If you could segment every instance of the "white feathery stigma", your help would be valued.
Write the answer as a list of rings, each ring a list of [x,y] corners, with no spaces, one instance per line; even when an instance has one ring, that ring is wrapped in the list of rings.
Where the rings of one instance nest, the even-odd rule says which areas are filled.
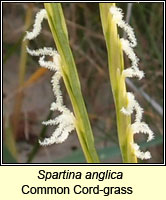
[[[61,60],[60,56],[56,50],[50,47],[46,47],[34,50],[32,50],[27,47],[27,51],[30,55],[35,56],[39,56],[39,61],[38,61],[41,67],[44,67],[49,69],[50,70],[55,72],[51,80],[54,95],[56,98],[56,102],[52,102],[50,110],[56,111],[54,110],[56,110],[60,112],[61,113],[58,117],[54,118],[42,123],[42,124],[47,125],[56,125],[57,127],[50,138],[46,138],[42,141],[39,141],[40,145],[50,145],[56,143],[60,143],[64,142],[67,138],[70,132],[74,130],[75,128],[75,118],[72,112],[63,104],[63,100],[62,93],[60,89],[60,85],[59,83],[62,76],[61,65]],[[24,39],[26,39],[31,40],[35,38],[40,34],[41,30],[41,26],[43,19],[47,19],[47,14],[45,9],[42,9],[36,14],[35,23],[34,23],[32,32],[27,32],[27,33]],[[44,57],[48,56],[52,57],[52,61],[46,61]]]
[[[132,124],[131,127],[134,135],[135,134],[139,132],[143,133],[148,135],[148,137],[147,141],[151,141],[154,137],[154,134],[145,122],[136,122]]]
[[[134,143],[131,144],[134,150],[135,150],[135,154],[137,157],[138,158],[142,160],[150,159],[151,157],[151,155],[149,151],[143,152],[140,150],[140,146],[138,144]]]
[[[35,38],[40,34],[41,30],[42,29],[41,24],[43,20],[43,19],[47,19],[47,13],[45,9],[41,9],[36,15],[35,22],[33,26],[33,28],[32,32],[25,32],[27,33],[24,39],[24,40],[26,39],[31,40]]]
[[[125,53],[131,61],[131,67],[124,70],[123,70],[122,74],[126,77],[138,77],[139,79],[139,80],[143,78],[144,76],[144,72],[139,70],[138,65],[139,60],[135,53],[134,53],[133,49],[130,45],[129,41],[125,39],[121,38],[120,40],[122,45],[122,48]]]
[[[110,13],[113,15],[113,19],[120,28],[124,29],[124,30],[126,33],[129,39],[130,45],[131,47],[135,47],[137,45],[137,41],[132,27],[127,23],[123,20],[123,17],[124,15],[121,8],[117,8],[116,6],[112,6],[110,9]]]
[[[135,122],[141,122],[142,118],[143,110],[140,106],[139,104],[135,99],[134,95],[130,92],[128,92],[127,95],[128,100],[128,104],[126,108],[122,107],[121,112],[122,112],[126,115],[131,115],[135,109],[136,115]]]
[[[138,65],[139,60],[135,53],[134,54],[133,46],[134,48],[137,44],[137,41],[132,27],[123,20],[123,15],[124,15],[121,9],[116,7],[117,6],[112,6],[110,9],[110,13],[112,14],[113,18],[113,19],[119,27],[123,29],[126,33],[128,37],[128,40],[126,39],[121,38],[120,40],[121,42],[122,48],[125,53],[131,61],[131,67],[124,70],[123,70],[122,74],[126,77],[137,77],[140,79],[142,79],[144,77],[144,73],[143,72],[139,70]]]
[[[122,9],[115,7],[117,6],[112,6],[109,11],[112,15],[113,19],[117,25],[125,31],[129,39],[125,39],[121,38],[120,41],[124,52],[127,56],[131,62],[131,67],[128,68],[122,71],[122,75],[125,77],[130,77],[128,78],[135,77],[142,79],[144,76],[144,72],[139,70],[138,65],[139,60],[135,53],[134,52],[133,47],[137,46],[137,41],[132,27],[127,23],[123,20],[124,13],[123,15]],[[139,104],[135,99],[134,95],[128,91],[127,96],[128,100],[128,104],[127,107],[123,107],[121,108],[121,112],[126,115],[130,115],[135,111],[136,115],[135,117],[135,121],[131,126],[131,130],[132,128],[133,135],[140,132],[148,135],[148,137],[147,141],[149,141],[153,139],[154,138],[154,134],[145,122],[142,122],[143,108],[141,108]],[[151,155],[149,151],[145,152],[140,151],[140,148],[138,144],[134,143],[131,144],[135,152],[135,155],[139,158],[143,160],[144,159],[150,159]]]

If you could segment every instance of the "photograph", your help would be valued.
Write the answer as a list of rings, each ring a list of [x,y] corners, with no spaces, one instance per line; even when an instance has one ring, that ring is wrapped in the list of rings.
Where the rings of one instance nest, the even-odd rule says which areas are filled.
[[[165,56],[164,23],[164,2],[111,2],[107,3],[93,2],[13,2],[2,2],[2,29],[1,33],[2,43],[2,94],[2,115],[1,119],[2,127],[1,140],[2,164],[11,165],[60,164],[87,164],[160,165],[165,163],[164,108],[164,60]]]

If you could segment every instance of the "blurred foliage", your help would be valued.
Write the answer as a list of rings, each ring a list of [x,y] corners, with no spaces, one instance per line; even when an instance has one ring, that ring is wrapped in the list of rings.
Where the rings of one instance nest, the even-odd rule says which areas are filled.
[[[3,144],[3,163],[17,163],[16,159],[14,158],[5,144]]]
[[[115,111],[109,81],[107,62],[107,56],[105,44],[101,26],[98,3],[62,3],[69,33],[70,43],[75,58],[84,97],[95,137],[96,145],[100,155],[103,162],[121,162],[121,158],[118,154],[119,150],[117,139]],[[134,80],[135,87],[141,87],[149,96],[155,100],[163,107],[163,19],[163,3],[156,3],[133,3],[132,11],[130,19],[130,22],[134,28],[138,41],[138,46],[135,51],[140,59],[140,68],[144,70],[146,75],[144,79],[140,81]],[[24,33],[24,25],[26,13],[28,9],[28,3],[3,3],[3,98],[4,116],[12,116],[13,103],[18,90],[19,59],[21,52],[21,43]],[[37,141],[41,130],[40,115],[41,110],[35,109],[32,116],[26,120],[21,116],[21,122],[20,135],[15,139],[19,162],[26,162],[28,157],[35,147]],[[151,143],[147,143],[149,150],[152,152],[153,158],[145,162],[155,163],[159,163],[163,162],[163,120],[144,99],[139,96],[138,100],[144,109],[144,119],[155,133],[156,139]],[[33,82],[33,75],[37,70],[38,65],[35,58],[28,56],[26,72],[24,81],[28,83],[29,89],[24,87],[24,102],[27,100],[27,94],[30,90],[38,88],[42,85],[49,84],[50,78],[47,72],[38,73]],[[73,148],[72,139],[71,144],[63,150],[63,147],[55,145],[47,148],[47,152],[51,154],[50,162],[68,162],[73,160],[73,162],[85,162],[81,159],[80,152],[80,148],[78,142]],[[35,41],[30,43],[31,48],[35,49],[44,46],[54,46],[52,36],[46,21],[43,25],[42,35]],[[15,162],[8,148],[4,145],[3,152],[4,162]],[[40,157],[46,148],[40,148],[33,156],[32,162],[43,162]],[[42,3],[32,3],[33,18],[38,10],[44,7]],[[31,133],[29,141],[25,136],[26,123],[28,125]],[[126,15],[127,9],[127,3],[118,3],[118,6],[122,8]],[[53,101],[51,88],[45,96],[45,98],[50,98],[49,102]],[[134,138],[141,143],[146,139],[140,134]],[[65,99],[70,108],[69,100],[64,88],[63,88]],[[26,111],[27,113],[31,112],[31,101],[29,107]],[[37,101],[39,105],[43,100],[38,97]],[[125,59],[125,66],[129,66],[129,61]],[[48,117],[46,112],[42,119],[43,121]],[[25,106],[23,102],[22,112],[25,113]],[[46,135],[50,133],[50,129],[47,129]],[[48,156],[45,157],[45,162],[48,162]],[[56,150],[62,148],[61,153]],[[104,158],[100,153],[104,151]],[[28,153],[24,150],[28,147]],[[127,91],[132,91],[129,87]],[[38,129],[34,128],[38,125]],[[3,134],[5,135],[5,129]]]

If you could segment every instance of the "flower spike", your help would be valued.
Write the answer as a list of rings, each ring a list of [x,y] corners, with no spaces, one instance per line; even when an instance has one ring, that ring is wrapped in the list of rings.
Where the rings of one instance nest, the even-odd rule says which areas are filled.
[[[122,71],[122,76],[131,78],[132,77],[137,77],[141,80],[144,76],[144,72],[139,70],[138,65],[139,60],[135,53],[134,52],[133,47],[137,46],[137,41],[132,27],[123,20],[124,15],[121,9],[116,7],[117,6],[113,6],[110,8],[110,12],[112,15],[113,19],[117,25],[125,31],[128,37],[128,40],[126,39],[121,38],[120,41],[124,52],[127,56],[131,62],[131,67],[128,68]],[[134,95],[128,91],[127,95],[128,103],[127,107],[123,107],[121,108],[121,112],[126,115],[131,115],[135,110],[136,114],[135,121],[131,126],[131,128],[133,135],[140,132],[148,135],[148,137],[147,141],[149,141],[153,139],[154,138],[154,134],[151,130],[146,123],[141,121],[142,119],[143,109],[135,99]],[[135,152],[135,155],[139,158],[143,160],[144,159],[150,159],[151,155],[149,151],[144,152],[140,151],[140,148],[138,144],[134,143],[131,144]]]
[[[42,123],[42,124],[47,125],[56,125],[57,127],[50,138],[46,138],[42,141],[39,140],[40,145],[44,145],[45,146],[50,145],[56,143],[60,143],[64,142],[67,138],[70,132],[74,130],[75,128],[75,118],[72,112],[64,105],[63,104],[63,100],[62,93],[60,89],[60,85],[59,82],[62,76],[61,65],[61,60],[60,56],[56,50],[50,47],[46,47],[34,50],[32,50],[27,47],[27,51],[30,55],[39,57],[39,61],[38,61],[41,67],[44,67],[49,69],[50,70],[55,72],[52,78],[51,82],[53,90],[54,95],[56,98],[56,102],[53,102],[50,109],[54,111],[56,110],[60,112],[61,113],[58,117],[54,118]],[[41,24],[44,19],[47,19],[47,14],[45,9],[43,9],[37,13],[35,21],[32,32],[27,32],[25,39],[31,40],[35,38],[40,34],[41,30]],[[54,61],[47,61],[45,60],[45,56],[51,56],[53,60]]]

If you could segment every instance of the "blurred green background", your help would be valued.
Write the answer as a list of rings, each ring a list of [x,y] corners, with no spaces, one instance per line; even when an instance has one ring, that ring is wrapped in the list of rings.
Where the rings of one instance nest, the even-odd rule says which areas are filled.
[[[43,29],[41,35],[35,40],[27,44],[21,42],[23,38],[26,30],[31,30],[36,12],[43,7],[43,3],[3,3],[3,163],[81,163],[85,162],[76,133],[71,133],[67,141],[61,144],[57,144],[47,147],[40,147],[38,144],[38,137],[48,137],[52,132],[55,127],[43,127],[41,122],[56,115],[49,111],[50,105],[54,98],[51,87],[50,80],[52,73],[39,67],[37,58],[27,55],[25,49],[25,45],[29,45],[29,47],[35,49],[40,47],[49,46],[54,47],[54,43],[46,20],[43,24]],[[102,162],[107,163],[122,163],[117,136],[115,109],[109,79],[107,61],[107,54],[101,26],[98,3],[62,3],[69,33],[70,43],[75,59],[80,79],[83,94],[86,104],[94,134],[96,147]],[[132,91],[135,95],[140,104],[144,109],[144,120],[155,133],[155,139],[146,144],[146,137],[141,134],[136,134],[135,139],[141,146],[142,150],[149,150],[152,154],[152,159],[145,161],[138,161],[141,163],[163,163],[163,3],[119,3],[116,5],[123,9],[126,20],[133,26],[138,41],[138,45],[135,50],[140,60],[140,67],[145,73],[145,78],[139,82],[137,79],[131,79],[127,81],[127,85],[128,91]],[[72,110],[70,102],[62,81],[61,85],[63,92],[65,104]],[[131,66],[129,60],[125,58],[125,67]],[[121,37],[125,36],[123,32],[119,30]]]

